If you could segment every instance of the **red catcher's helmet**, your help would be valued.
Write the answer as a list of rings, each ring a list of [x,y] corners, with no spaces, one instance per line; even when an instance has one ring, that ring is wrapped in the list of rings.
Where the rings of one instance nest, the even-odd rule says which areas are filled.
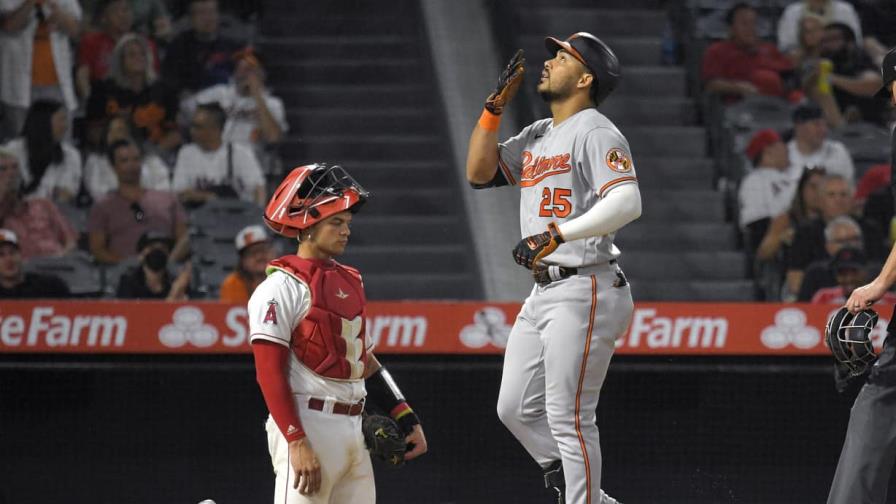
[[[278,234],[292,238],[297,237],[300,231],[308,228],[332,215],[348,210],[356,212],[367,199],[369,194],[339,165],[329,166],[323,163],[317,163],[296,168],[284,179],[274,193],[264,212],[264,220],[268,227]]]

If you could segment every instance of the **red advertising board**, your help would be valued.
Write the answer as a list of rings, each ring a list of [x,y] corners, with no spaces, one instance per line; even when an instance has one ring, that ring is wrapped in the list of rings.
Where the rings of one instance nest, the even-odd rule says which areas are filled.
[[[141,353],[164,354],[249,353],[246,306],[206,302],[42,301],[5,301],[0,304],[0,353]],[[745,303],[646,303],[637,303],[628,331],[617,342],[617,354],[667,355],[827,355],[823,340],[824,326],[829,315],[839,307],[831,305]],[[518,303],[458,302],[370,302],[368,307],[366,328],[380,354],[500,354],[504,348],[514,319],[520,307]],[[872,336],[877,347],[882,343],[893,307],[877,305],[881,319]]]

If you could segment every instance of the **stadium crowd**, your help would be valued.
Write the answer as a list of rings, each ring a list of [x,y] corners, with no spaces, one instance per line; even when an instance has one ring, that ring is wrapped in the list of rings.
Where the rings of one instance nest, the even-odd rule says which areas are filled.
[[[289,129],[283,102],[266,87],[265,61],[251,43],[253,2],[131,0],[0,0],[0,254],[0,258],[17,256],[17,266],[3,269],[1,296],[62,296],[54,282],[25,282],[38,287],[25,291],[14,287],[37,267],[52,272],[41,259],[57,257],[65,267],[101,270],[98,288],[72,288],[73,295],[166,298],[211,297],[243,302],[263,275],[263,265],[279,248],[256,224],[269,189],[267,182],[283,173],[277,147]],[[876,95],[881,86],[880,65],[896,41],[896,6],[884,0],[835,0],[761,1],[751,2],[688,3],[719,19],[727,36],[697,35],[706,45],[687,55],[707,106],[703,119],[709,135],[722,130],[727,137],[713,144],[719,172],[732,183],[733,212],[758,300],[827,302],[843,298],[883,261],[896,236],[890,181],[888,130],[896,119],[886,99]],[[214,228],[214,207],[224,202],[254,215],[226,236]],[[750,111],[754,103],[758,112],[772,107],[780,114],[772,121],[757,119],[732,127],[726,120],[726,110]],[[250,30],[227,30],[242,23]]]
[[[883,85],[879,66],[896,41],[896,6],[887,1],[802,0],[784,5],[781,11],[743,2],[727,6],[723,16],[728,37],[707,44],[699,69],[704,98],[718,102],[720,120],[724,125],[726,111],[735,107],[752,119],[728,130],[734,156],[721,156],[731,177],[737,181],[735,212],[757,298],[773,301],[844,302],[854,288],[865,283],[869,272],[881,266],[895,238],[890,180],[888,130],[896,119],[886,97],[876,95]],[[870,142],[878,143],[874,155],[857,152]],[[762,112],[777,109],[778,118],[762,117]],[[762,38],[760,26],[777,26]]]
[[[71,295],[174,299],[217,294],[230,301],[244,302],[263,274],[263,265],[274,256],[274,245],[260,226],[248,226],[241,233],[230,232],[226,253],[215,252],[204,262],[226,263],[229,276],[202,281],[192,265],[198,260],[194,237],[216,232],[192,224],[196,213],[221,201],[242,202],[257,221],[267,197],[266,178],[281,175],[277,146],[288,129],[283,103],[265,86],[265,62],[251,42],[258,5],[251,2],[204,0],[168,3],[164,0],[3,0],[0,4],[0,282],[0,297],[64,297]],[[52,271],[99,270],[101,281],[90,285],[68,285]]]

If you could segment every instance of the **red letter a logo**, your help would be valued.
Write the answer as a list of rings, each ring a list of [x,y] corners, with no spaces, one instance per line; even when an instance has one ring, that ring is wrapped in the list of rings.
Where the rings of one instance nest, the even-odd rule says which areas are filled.
[[[275,302],[269,302],[269,306],[263,321],[265,324],[269,323],[277,325],[276,307],[277,303]]]

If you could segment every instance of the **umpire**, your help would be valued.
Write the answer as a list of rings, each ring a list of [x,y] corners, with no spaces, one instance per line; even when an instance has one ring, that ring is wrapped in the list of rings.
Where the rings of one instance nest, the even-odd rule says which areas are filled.
[[[889,479],[896,457],[896,311],[887,329],[888,334],[881,353],[852,407],[848,428],[828,499],[828,504],[883,504],[886,500]],[[894,246],[880,274],[870,283],[854,290],[847,301],[846,308],[853,313],[857,313],[881,298],[896,281],[896,246]],[[878,96],[890,98],[891,104],[896,105],[896,48],[887,54],[882,63],[883,88],[878,92]],[[896,199],[896,131],[891,136],[891,188]]]

